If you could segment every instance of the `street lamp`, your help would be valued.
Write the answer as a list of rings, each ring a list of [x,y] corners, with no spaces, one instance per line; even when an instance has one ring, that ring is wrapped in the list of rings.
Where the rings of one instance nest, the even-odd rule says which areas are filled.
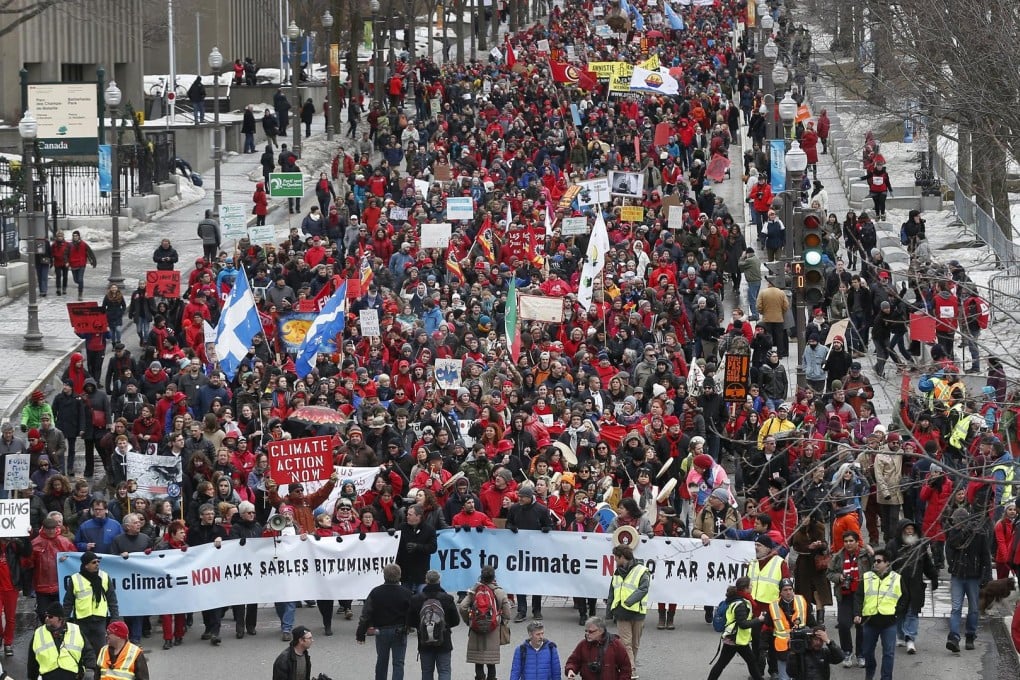
[[[326,119],[327,126],[326,131],[328,141],[333,141],[335,131],[333,122],[335,113],[334,102],[334,89],[332,71],[333,65],[331,35],[331,31],[334,21],[333,16],[327,8],[321,19],[321,24],[325,30],[327,47],[330,55],[329,64],[329,70],[327,70],[327,105],[329,109],[329,113]]]
[[[784,126],[784,137],[792,137],[793,124],[795,120],[798,108],[797,102],[792,97],[788,91],[778,105],[779,116]]]
[[[218,48],[214,46],[208,57],[208,63],[213,72],[214,78],[214,143],[213,147],[214,177],[213,212],[217,215],[222,201],[221,178],[222,144],[220,122],[219,78],[222,72],[223,62],[223,57]]]
[[[300,119],[301,103],[298,91],[299,52],[297,42],[301,34],[301,30],[293,19],[288,26],[287,33],[291,47],[291,78],[292,96],[294,101],[293,118],[293,140],[292,149],[296,157],[300,159],[301,151]]]
[[[383,100],[383,88],[381,62],[381,51],[379,43],[378,16],[381,6],[379,0],[371,0],[369,4],[372,20],[373,46],[373,63],[374,69],[373,82],[373,99],[378,106]]]
[[[26,240],[28,244],[28,290],[29,298],[27,328],[23,340],[23,349],[27,351],[43,351],[43,338],[39,328],[37,260],[36,221],[36,209],[34,175],[34,158],[35,142],[38,132],[38,122],[30,110],[26,110],[18,127],[23,143],[23,154],[22,167],[26,207]]]
[[[796,139],[791,142],[791,148],[785,153],[785,165],[787,172],[788,184],[796,196],[800,191],[800,184],[803,174],[807,167],[807,156]],[[781,109],[784,102],[780,102]]]
[[[122,94],[115,81],[111,80],[108,86],[104,91],[104,101],[110,112],[112,124],[111,162],[112,186],[111,209],[112,242],[111,267],[108,282],[120,286],[124,280],[121,269],[121,256],[119,222],[121,210],[120,203],[119,152],[118,119],[118,108],[122,100]]]
[[[780,63],[777,63],[772,72],[772,79],[775,86],[782,89],[789,81],[789,70]]]
[[[792,256],[790,245],[803,237],[803,214],[799,212],[800,204],[800,187],[803,175],[807,167],[807,158],[798,141],[792,140],[790,149],[785,156],[785,165],[787,173],[787,192],[786,202],[788,206],[784,212],[791,221],[786,222],[788,229],[795,220],[798,224],[794,229],[795,233],[793,238],[787,237],[787,255]],[[803,357],[806,344],[805,299],[803,286],[796,284],[793,288],[793,311],[795,323],[795,333],[798,347],[796,369],[796,380],[799,387],[806,386],[806,377]],[[820,251],[805,251],[803,255],[804,265],[817,266],[821,261]],[[779,105],[781,113],[787,99],[793,100],[788,94]],[[797,104],[793,101],[795,114]]]
[[[763,49],[763,53],[767,60],[773,61],[778,58],[779,49],[773,38],[770,35]]]

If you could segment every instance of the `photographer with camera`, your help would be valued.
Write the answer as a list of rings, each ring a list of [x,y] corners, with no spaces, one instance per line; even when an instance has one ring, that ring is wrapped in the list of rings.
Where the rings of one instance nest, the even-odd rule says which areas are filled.
[[[779,680],[789,680],[788,659],[790,652],[804,646],[807,631],[805,627],[815,624],[808,602],[803,596],[795,594],[794,581],[790,578],[785,578],[780,581],[780,597],[769,605],[766,615],[766,624],[772,628],[773,648],[777,661]]]
[[[843,660],[843,653],[839,645],[834,641],[829,639],[824,625],[819,624],[812,627],[810,632],[804,631],[805,640],[803,648],[791,644],[791,648],[787,666],[790,676],[796,680],[830,680],[830,666],[838,664]]]
[[[618,636],[607,631],[605,621],[599,617],[589,617],[585,623],[584,639],[577,645],[568,658],[564,667],[567,680],[629,680],[633,677],[631,664],[628,652]]]

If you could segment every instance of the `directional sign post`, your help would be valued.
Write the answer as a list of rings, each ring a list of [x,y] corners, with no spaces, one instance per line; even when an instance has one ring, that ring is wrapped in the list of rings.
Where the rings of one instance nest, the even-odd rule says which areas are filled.
[[[269,178],[269,193],[271,197],[278,198],[302,198],[304,193],[303,180],[303,174],[300,172],[284,172],[282,173],[270,173]]]

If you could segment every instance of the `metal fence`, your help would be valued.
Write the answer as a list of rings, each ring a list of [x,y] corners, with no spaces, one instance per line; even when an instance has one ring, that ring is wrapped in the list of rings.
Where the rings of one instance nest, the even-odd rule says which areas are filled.
[[[934,169],[953,193],[954,209],[962,223],[973,230],[976,236],[984,242],[993,252],[1001,265],[1014,274],[1020,269],[1020,247],[1014,243],[1012,237],[1006,235],[995,220],[990,216],[970,198],[969,193],[961,188],[957,172],[936,152],[932,157]]]

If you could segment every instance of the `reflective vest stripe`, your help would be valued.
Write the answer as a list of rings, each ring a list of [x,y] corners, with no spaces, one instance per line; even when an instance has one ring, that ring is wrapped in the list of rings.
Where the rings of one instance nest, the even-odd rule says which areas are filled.
[[[750,644],[752,635],[751,629],[739,628],[736,624],[736,610],[739,605],[743,603],[747,608],[747,615],[750,616],[752,611],[752,606],[750,602],[745,599],[731,601],[727,607],[725,621],[725,628],[723,633],[723,637],[733,637],[735,645],[745,646]]]
[[[807,602],[803,596],[795,595],[793,602],[794,608],[792,621],[788,620],[785,612],[780,605],[779,600],[769,604],[769,612],[773,623],[774,647],[777,652],[782,652],[788,650],[791,626],[796,621],[796,627],[807,625]]]
[[[75,599],[74,617],[80,620],[92,616],[107,617],[109,613],[108,603],[104,595],[98,604],[94,602],[91,584],[81,573],[72,575],[72,588]],[[109,574],[100,571],[101,583],[104,591],[109,592]]]
[[[84,647],[83,638],[77,625],[67,622],[62,644],[58,650],[52,633],[44,625],[37,628],[34,635],[32,647],[41,675],[60,669],[74,673],[78,672]]]
[[[624,579],[614,574],[613,581],[614,597],[613,608],[620,605],[626,610],[645,615],[647,608],[648,595],[647,592],[639,602],[632,604],[627,604],[627,600],[638,590],[642,578],[648,570],[644,565],[639,564],[632,567]]]
[[[864,577],[864,601],[862,611],[862,616],[871,616],[876,614],[887,615],[894,615],[896,611],[896,606],[901,595],[900,575],[895,572],[889,572],[884,579],[879,577],[875,572],[867,572]]]
[[[1007,505],[1011,503],[1014,495],[1014,488],[1013,484],[1015,477],[1015,468],[1013,463],[1007,463],[1003,464],[998,464],[992,467],[992,475],[998,471],[1002,471],[1004,475],[1004,479],[997,483],[1002,485],[1002,491],[999,502],[1000,505]]]
[[[119,659],[112,659],[109,646],[104,646],[99,655],[101,669],[100,680],[135,680],[135,667],[137,659],[142,650],[131,642],[126,642],[121,651]]]
[[[762,570],[758,559],[752,562],[747,573],[752,583],[751,595],[755,601],[763,603],[771,603],[779,598],[779,584],[782,577],[782,558],[775,554]]]

